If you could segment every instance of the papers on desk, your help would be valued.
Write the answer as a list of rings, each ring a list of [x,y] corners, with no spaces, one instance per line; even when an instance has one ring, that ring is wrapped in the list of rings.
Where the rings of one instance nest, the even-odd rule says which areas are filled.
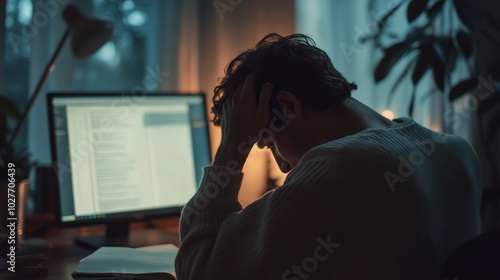
[[[72,275],[74,279],[140,279],[155,280],[176,279],[173,275],[175,270],[174,265],[175,258],[178,250],[174,245],[169,244],[167,245],[153,246],[134,249],[125,247],[101,247],[93,253],[80,261],[80,263],[74,271]]]

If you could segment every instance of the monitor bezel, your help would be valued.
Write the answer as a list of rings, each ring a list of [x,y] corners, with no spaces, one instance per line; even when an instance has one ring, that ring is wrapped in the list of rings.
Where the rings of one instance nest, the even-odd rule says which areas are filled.
[[[62,219],[61,198],[61,192],[57,173],[58,171],[55,133],[54,132],[55,128],[53,112],[53,99],[64,97],[90,97],[88,98],[97,97],[128,97],[132,98],[137,96],[136,94],[123,92],[77,92],[73,93],[61,92],[51,92],[47,94],[48,116],[50,142],[51,164],[51,173],[54,177],[56,205],[55,206],[55,221],[57,226],[63,228],[105,224],[109,222],[122,222],[143,221],[148,219],[166,217],[179,216],[184,205],[158,209],[151,209],[127,212],[109,214],[102,218],[73,220],[71,221],[65,221]],[[184,92],[149,92],[140,96],[139,98],[144,98],[159,96],[201,96],[206,122],[207,148],[209,160],[212,160],[208,117],[207,110],[206,95],[201,92],[190,93]]]

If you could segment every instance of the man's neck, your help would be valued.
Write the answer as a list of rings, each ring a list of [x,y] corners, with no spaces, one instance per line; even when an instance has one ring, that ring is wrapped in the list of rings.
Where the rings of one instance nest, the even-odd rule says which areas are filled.
[[[370,128],[382,128],[389,127],[395,123],[384,117],[362,103],[352,98],[348,98],[331,109],[317,114],[317,115],[313,117],[318,119],[314,123],[314,129],[312,129],[315,136],[310,140],[316,139],[316,143],[311,143],[317,145],[342,138],[351,135],[355,134]]]
[[[329,109],[320,112],[313,110],[303,110],[306,117],[302,122],[298,123],[294,130],[293,144],[296,152],[296,156],[290,159],[292,164],[296,164],[303,156],[310,149],[319,145],[358,133],[369,128],[384,128],[393,125],[394,123],[360,102],[352,98],[348,98],[341,103]]]

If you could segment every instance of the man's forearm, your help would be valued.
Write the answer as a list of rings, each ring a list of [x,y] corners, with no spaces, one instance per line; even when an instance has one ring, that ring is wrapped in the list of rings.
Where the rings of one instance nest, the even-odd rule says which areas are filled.
[[[242,169],[247,158],[249,153],[248,151],[243,151],[239,150],[237,144],[229,143],[221,143],[216,153],[214,160],[212,164],[214,166],[224,166],[240,170]]]
[[[176,271],[178,279],[206,279],[201,275],[206,275],[205,271],[206,265],[209,261],[218,235],[219,229],[230,213],[236,213],[242,209],[238,201],[238,197],[239,189],[243,175],[242,173],[226,166],[207,166],[203,168],[203,175],[199,189],[192,199],[187,203],[182,212],[179,226],[180,230],[181,245],[176,260]],[[220,264],[221,269],[225,269],[223,264]]]

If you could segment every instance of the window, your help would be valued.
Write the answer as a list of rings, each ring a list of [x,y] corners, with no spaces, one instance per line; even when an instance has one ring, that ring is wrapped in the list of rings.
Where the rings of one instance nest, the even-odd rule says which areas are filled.
[[[141,90],[158,91],[160,82],[145,82],[145,76],[158,65],[153,63],[160,54],[156,49],[152,51],[150,46],[156,42],[151,28],[159,28],[161,24],[156,12],[160,5],[168,6],[160,1],[134,0],[94,0],[90,1],[34,0],[8,0],[0,5],[5,5],[4,69],[2,69],[5,93],[22,111],[26,107],[28,99],[61,38],[66,27],[62,18],[62,12],[67,4],[75,3],[84,14],[112,22],[115,27],[114,37],[92,56],[82,60],[73,59],[69,54],[70,40],[66,42],[63,51],[56,61],[57,68],[48,78],[29,115],[15,141],[16,150],[25,150],[29,152],[31,161],[41,165],[50,165],[50,159],[47,115],[44,95],[50,91],[91,91],[95,92],[118,91],[130,91],[139,86]],[[152,15],[156,17],[156,21],[151,20]],[[10,123],[10,127],[14,127],[16,123]],[[31,188],[37,188],[32,183]]]

